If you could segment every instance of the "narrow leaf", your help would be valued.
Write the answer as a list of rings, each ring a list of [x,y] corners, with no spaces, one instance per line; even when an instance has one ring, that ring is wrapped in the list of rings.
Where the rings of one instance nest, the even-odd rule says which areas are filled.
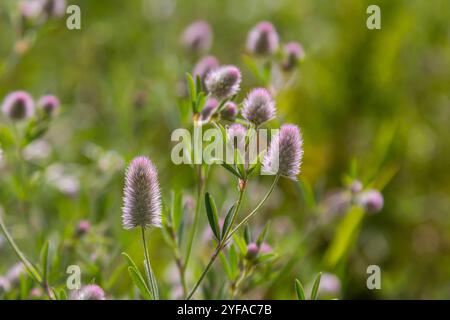
[[[132,267],[128,267],[128,270],[131,278],[134,284],[136,285],[140,292],[143,297],[148,300],[151,300],[152,298],[151,294],[145,282],[140,273],[136,269]]]
[[[205,195],[205,205],[209,223],[212,230],[217,240],[220,240],[220,228],[218,222],[218,218],[217,209],[214,200],[211,195],[207,192]]]
[[[319,273],[316,277],[314,282],[311,294],[311,300],[317,300],[318,291],[320,283],[321,277],[321,272],[319,272]]]
[[[303,287],[301,283],[297,278],[295,281],[295,288],[298,300],[306,300],[304,291]]]
[[[228,211],[228,212],[225,218],[222,230],[221,238],[222,240],[231,226],[231,222],[233,214],[234,213],[236,204],[233,204]]]

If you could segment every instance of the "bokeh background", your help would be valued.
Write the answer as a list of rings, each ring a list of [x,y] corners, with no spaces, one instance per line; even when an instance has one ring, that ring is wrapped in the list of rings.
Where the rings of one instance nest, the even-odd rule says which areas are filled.
[[[280,119],[300,125],[304,136],[305,150],[300,183],[282,181],[254,224],[260,227],[267,218],[273,221],[268,240],[278,257],[268,270],[260,270],[262,280],[243,298],[294,299],[293,280],[298,277],[308,286],[318,271],[335,273],[341,281],[340,299],[437,299],[450,298],[450,136],[448,132],[450,115],[450,4],[447,0],[417,1],[398,0],[392,1],[241,0],[219,1],[133,0],[67,1],[81,6],[82,30],[67,30],[64,18],[49,21],[36,30],[25,53],[15,58],[17,1],[3,0],[0,4],[0,99],[13,90],[24,89],[36,97],[51,92],[62,100],[62,111],[43,138],[46,153],[35,161],[32,148],[25,193],[20,193],[22,184],[8,160],[13,143],[6,133],[10,125],[4,117],[0,121],[0,140],[6,156],[0,168],[0,202],[5,211],[4,219],[19,244],[32,260],[38,259],[40,247],[49,238],[54,252],[51,276],[52,283],[64,284],[68,264],[81,265],[83,281],[99,283],[111,298],[135,298],[120,252],[126,251],[138,259],[142,253],[138,233],[121,229],[121,200],[125,165],[136,155],[149,155],[158,168],[165,201],[169,201],[172,189],[182,190],[186,199],[195,194],[195,181],[189,166],[174,166],[170,159],[172,130],[185,125],[179,113],[180,87],[185,73],[191,71],[197,58],[187,54],[180,45],[180,35],[186,25],[197,19],[207,20],[213,28],[214,40],[211,51],[223,64],[235,64],[243,70],[243,92],[259,84],[242,61],[248,31],[260,20],[269,20],[275,25],[283,41],[299,40],[307,53],[293,85],[276,96]],[[319,223],[326,214],[330,192],[341,191],[348,176],[358,177],[363,183],[383,190],[385,206],[378,214],[365,216],[355,242],[341,261],[331,268],[324,263],[324,257],[342,218],[338,217]],[[171,298],[176,288],[172,256],[159,229],[149,235],[151,258],[160,283],[162,298]],[[221,206],[232,201],[237,194],[231,179],[221,167],[213,168],[207,187],[216,197]],[[247,210],[262,196],[271,180],[263,177],[251,182],[251,192],[244,205]],[[381,7],[382,30],[366,29],[366,7],[376,3]],[[211,248],[205,247],[198,237],[190,283],[196,278]],[[366,267],[372,264],[379,265],[382,272],[382,290],[368,290]],[[0,240],[0,274],[6,273],[17,261],[7,244]],[[73,240],[74,229],[81,218],[91,221],[94,230],[82,240]],[[6,298],[28,298],[27,294],[17,290]],[[18,194],[22,194],[26,210],[18,205]],[[206,225],[206,215],[202,214],[202,225]]]

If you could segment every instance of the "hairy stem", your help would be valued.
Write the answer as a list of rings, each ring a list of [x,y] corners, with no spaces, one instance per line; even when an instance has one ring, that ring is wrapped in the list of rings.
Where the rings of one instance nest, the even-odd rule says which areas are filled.
[[[152,275],[152,271],[149,258],[146,240],[145,233],[145,227],[142,226],[141,229],[142,238],[144,250],[146,269],[147,269],[146,276],[147,274],[148,285],[151,290],[153,297],[154,300],[157,300],[158,298],[157,294],[154,289]]]

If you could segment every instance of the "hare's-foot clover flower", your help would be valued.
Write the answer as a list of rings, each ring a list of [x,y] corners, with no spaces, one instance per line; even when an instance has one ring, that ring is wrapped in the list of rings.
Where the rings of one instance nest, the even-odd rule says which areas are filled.
[[[14,121],[24,120],[29,118],[33,116],[34,112],[34,102],[31,96],[27,92],[23,91],[16,91],[7,95],[4,100],[2,107],[2,112],[9,118]]]
[[[305,54],[303,49],[301,45],[299,43],[295,42],[288,42],[284,47],[285,54],[286,56],[285,61],[283,64],[283,69],[287,71],[290,71],[294,69],[298,63],[300,61],[304,58]]]
[[[380,211],[383,207],[384,203],[384,200],[382,194],[377,190],[372,189],[370,190],[364,191],[360,193],[357,197],[357,203],[363,207],[366,212],[371,213],[376,213]]]
[[[279,46],[279,38],[276,30],[270,22],[264,21],[259,23],[249,32],[247,40],[247,50],[251,53],[258,55],[270,55],[276,52]]]
[[[209,98],[205,103],[204,107],[203,108],[200,113],[200,119],[202,123],[208,122],[217,109],[219,105],[219,102],[214,98]]]
[[[124,204],[122,213],[123,225],[124,229],[131,229],[137,227],[151,227],[149,226],[161,227],[161,195],[156,168],[148,158],[142,156],[134,158],[127,170],[126,175],[123,200]]]
[[[37,105],[39,109],[41,109],[45,114],[50,116],[55,115],[58,111],[60,107],[60,102],[58,98],[56,96],[52,95],[43,95],[39,100]]]
[[[207,76],[205,80],[206,89],[210,94],[220,100],[228,98],[234,95],[238,92],[240,88],[241,78],[241,74],[240,70],[236,67],[231,65],[226,65],[211,71]]]
[[[199,77],[203,87],[205,87],[205,80],[208,74],[213,70],[219,67],[219,63],[216,57],[212,56],[211,54],[200,59],[195,66],[193,72],[194,79],[198,78]]]
[[[232,101],[228,101],[224,106],[220,113],[221,117],[226,120],[230,121],[234,121],[236,118],[238,113],[238,109],[237,105],[233,102]]]
[[[186,28],[182,35],[182,43],[188,50],[196,53],[200,53],[207,52],[210,48],[212,44],[212,39],[213,39],[211,27],[207,22],[203,21],[195,21],[186,27]]]
[[[279,132],[273,137],[267,153],[263,161],[263,168],[265,172],[280,175],[295,180],[300,171],[300,166],[303,154],[303,140],[299,129],[297,126],[290,124],[286,124],[281,127]]]
[[[275,103],[271,95],[266,89],[262,88],[256,88],[251,91],[246,98],[243,103],[243,107],[242,116],[247,120],[258,126],[272,119],[276,116],[276,112]]]
[[[105,294],[103,289],[99,286],[94,284],[90,284],[90,285],[83,286],[80,290],[78,290],[71,295],[71,300],[105,300]]]

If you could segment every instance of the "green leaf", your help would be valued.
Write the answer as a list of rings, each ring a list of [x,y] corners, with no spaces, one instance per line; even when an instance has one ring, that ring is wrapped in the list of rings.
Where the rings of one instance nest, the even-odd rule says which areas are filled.
[[[250,233],[250,228],[247,224],[244,229],[244,238],[246,242],[246,244],[248,244],[252,242],[251,231]]]
[[[221,163],[221,166],[228,170],[230,172],[237,177],[241,179],[243,179],[243,178],[239,172],[232,166],[226,163]]]
[[[234,280],[232,271],[230,265],[222,251],[219,255],[220,260],[227,276],[231,281]]]
[[[231,245],[229,249],[229,260],[232,277],[234,279],[236,279],[239,274],[238,271],[238,256],[234,245]]]
[[[247,247],[244,239],[236,233],[234,235],[233,233],[233,238],[234,242],[238,247],[242,255],[246,255],[247,253]]]
[[[128,266],[133,268],[137,270],[138,270],[137,266],[136,264],[128,254],[124,252],[122,252],[122,254],[125,258],[128,264]]]
[[[40,256],[41,258],[41,262],[42,270],[43,280],[44,284],[47,280],[48,278],[49,265],[48,261],[49,253],[49,243],[47,240],[42,248]]]
[[[139,290],[141,294],[145,299],[149,300],[153,299],[150,292],[144,280],[144,279],[137,269],[136,269],[132,267],[128,267],[128,270],[131,278],[133,282]]]
[[[191,74],[187,73],[186,72],[186,77],[187,79],[189,92],[191,103],[192,108],[194,113],[196,113],[195,108],[196,108],[196,104],[197,96],[195,82]]]
[[[304,291],[303,287],[301,283],[297,278],[295,281],[295,288],[298,300],[306,300]]]
[[[209,223],[212,230],[217,240],[220,240],[220,228],[218,222],[218,218],[217,209],[214,200],[211,195],[207,192],[205,195],[205,205]]]
[[[228,212],[225,218],[222,230],[221,239],[225,239],[224,238],[227,232],[231,226],[231,222],[232,218],[236,205],[237,204],[233,204],[228,211]]]
[[[154,300],[159,300],[159,292],[155,276],[149,261],[149,266],[150,270],[146,267],[146,263],[144,260],[144,266],[147,273],[148,277],[150,280],[150,285],[149,283],[150,289],[150,291]]]
[[[314,281],[314,282],[312,290],[310,299],[313,300],[317,300],[318,291],[320,283],[321,277],[321,272],[319,272],[319,273],[316,277]]]
[[[259,235],[256,242],[258,246],[258,247],[265,241],[267,234],[268,230],[270,227],[270,221],[268,221],[265,225],[263,229]]]
[[[206,96],[204,92],[200,92],[197,96],[196,102],[195,105],[194,112],[197,113],[201,111],[202,110],[206,100]]]
[[[63,289],[59,289],[55,294],[55,296],[56,296],[58,300],[68,300],[68,296],[66,290],[62,288]]]

